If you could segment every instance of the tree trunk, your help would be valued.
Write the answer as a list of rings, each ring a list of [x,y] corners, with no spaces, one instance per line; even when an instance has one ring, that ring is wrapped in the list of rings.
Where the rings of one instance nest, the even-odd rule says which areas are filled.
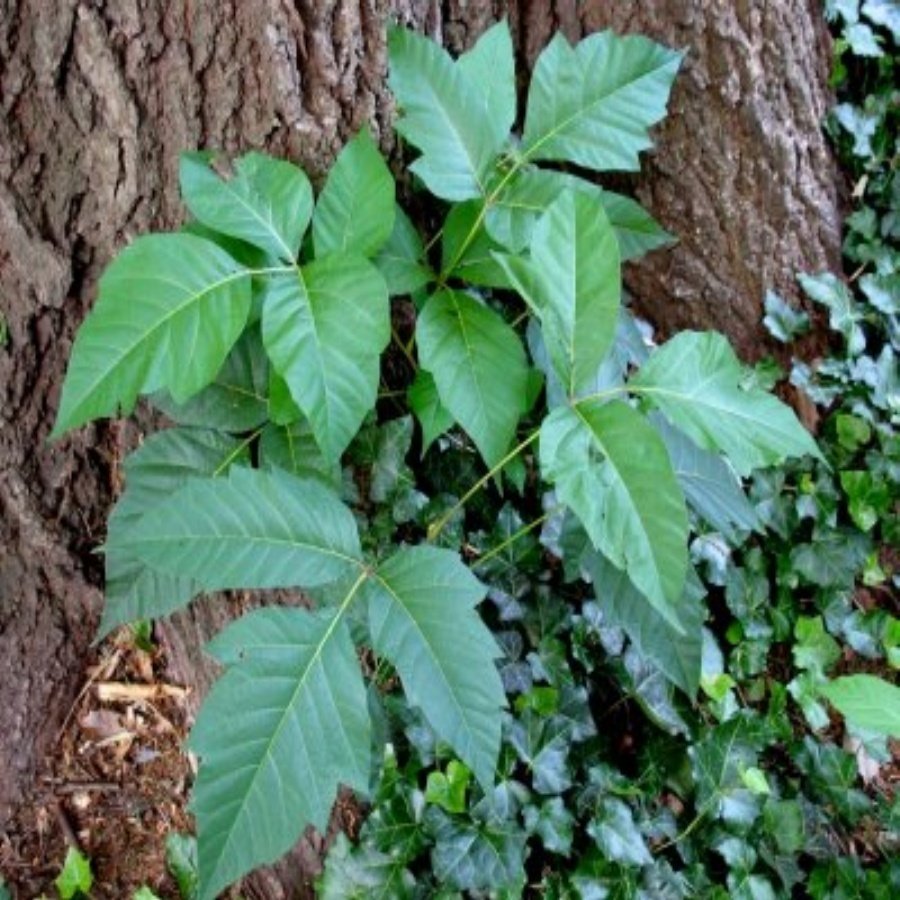
[[[176,226],[181,218],[176,175],[179,151],[212,146],[236,153],[255,147],[292,159],[319,176],[352,132],[367,121],[392,153],[384,29],[389,17],[415,26],[460,52],[501,15],[509,15],[521,60],[529,66],[557,27],[573,39],[603,27],[640,32],[690,51],[655,151],[647,157],[642,176],[627,181],[681,244],[631,268],[626,278],[639,310],[667,332],[688,326],[725,330],[747,357],[759,353],[761,300],[767,286],[794,297],[793,272],[839,264],[839,234],[834,167],[818,125],[827,104],[828,43],[817,0],[761,4],[748,0],[664,0],[523,2],[379,0],[117,0],[0,0],[0,306],[10,337],[0,352],[3,427],[0,431],[0,686],[0,827],[28,788],[73,698],[101,605],[101,571],[93,550],[101,540],[122,453],[135,429],[111,424],[91,425],[56,445],[46,444],[73,334],[92,302],[98,276],[115,252],[137,233]],[[205,601],[161,628],[175,678],[204,687],[211,676],[198,647],[228,617],[229,603]],[[251,896],[291,897],[274,877],[257,881]],[[307,845],[298,866],[307,873],[315,858]]]

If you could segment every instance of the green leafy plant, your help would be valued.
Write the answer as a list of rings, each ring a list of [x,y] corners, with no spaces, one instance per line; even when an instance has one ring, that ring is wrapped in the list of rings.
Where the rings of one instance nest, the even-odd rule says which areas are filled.
[[[456,61],[437,45],[401,28],[389,33],[390,83],[400,109],[397,132],[419,152],[408,171],[444,208],[443,227],[426,242],[396,202],[393,178],[365,130],[344,147],[317,198],[302,170],[254,152],[226,166],[210,154],[185,154],[180,169],[182,196],[193,218],[179,233],[140,237],[111,264],[101,279],[97,304],[75,338],[54,435],[96,418],[130,412],[143,396],[177,423],[148,439],[126,462],[126,490],[110,517],[106,546],[107,602],[101,629],[168,614],[204,591],[298,587],[310,593],[315,608],[274,607],[251,612],[228,627],[207,648],[225,669],[204,703],[189,742],[202,761],[192,800],[198,826],[198,897],[208,900],[241,875],[287,851],[308,824],[324,831],[339,784],[392,798],[380,769],[386,737],[381,708],[399,677],[407,710],[452,757],[422,798],[436,878],[472,891],[521,880],[525,833],[506,833],[496,805],[524,803],[495,779],[520,758],[535,772],[535,791],[553,795],[573,784],[564,763],[569,747],[595,733],[579,692],[551,674],[568,666],[555,650],[560,634],[596,627],[576,596],[539,624],[546,686],[528,686],[509,754],[501,749],[508,696],[497,663],[509,654],[475,610],[538,528],[573,584],[588,585],[641,654],[622,658],[639,698],[676,731],[683,726],[659,671],[693,697],[700,685],[727,703],[728,684],[702,660],[703,614],[688,545],[693,529],[758,527],[739,480],[759,467],[819,450],[787,406],[757,387],[719,334],[687,332],[651,349],[621,298],[621,263],[670,240],[637,204],[563,169],[570,164],[595,172],[637,169],[652,126],[661,119],[682,56],[641,37],[594,34],[574,47],[557,35],[537,60],[519,135],[511,35],[502,22]],[[628,805],[606,793],[604,772],[596,772],[584,802],[594,810],[589,830],[602,857],[584,858],[582,878],[650,859]],[[704,808],[726,817],[757,804],[756,748],[730,763],[733,733],[695,750]],[[515,491],[545,513],[528,524],[507,512],[472,568],[465,524],[483,515],[487,493]],[[567,847],[571,825],[564,808],[550,800],[527,805],[526,818],[550,846]],[[423,460],[414,472],[406,463],[414,435],[410,418],[388,414],[408,395]],[[465,804],[470,771],[482,797],[473,823],[453,818]],[[389,871],[408,887],[408,856]],[[594,637],[580,649],[588,666]]]
[[[62,900],[70,900],[77,897],[88,896],[93,884],[93,876],[89,859],[77,849],[69,846],[61,871],[54,883]]]

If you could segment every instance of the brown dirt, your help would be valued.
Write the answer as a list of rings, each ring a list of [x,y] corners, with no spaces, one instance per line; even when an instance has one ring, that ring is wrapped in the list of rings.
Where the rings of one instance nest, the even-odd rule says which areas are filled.
[[[136,646],[130,629],[122,629],[93,652],[81,677],[80,695],[71,709],[31,801],[22,806],[0,838],[0,869],[18,899],[57,895],[53,886],[68,845],[75,845],[90,858],[95,879],[92,898],[129,898],[143,884],[163,898],[179,898],[177,888],[165,866],[165,843],[168,833],[191,831],[192,822],[186,810],[188,788],[192,778],[190,760],[181,748],[187,729],[186,696],[161,681],[166,662],[159,648],[149,654]],[[128,696],[133,691],[159,691],[159,696],[147,698]]]

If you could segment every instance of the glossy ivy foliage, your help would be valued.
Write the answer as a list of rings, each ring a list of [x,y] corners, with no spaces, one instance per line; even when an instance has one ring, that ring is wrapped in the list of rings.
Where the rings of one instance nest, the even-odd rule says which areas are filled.
[[[254,152],[227,163],[207,153],[185,154],[180,169],[182,197],[193,218],[180,232],[140,237],[109,266],[100,283],[98,302],[76,337],[54,434],[131,409],[144,396],[177,424],[150,437],[126,462],[126,490],[110,518],[106,547],[107,601],[102,628],[172,612],[206,591],[300,587],[314,599],[313,609],[273,606],[245,615],[206,648],[225,670],[201,708],[189,745],[202,761],[194,791],[200,900],[288,850],[309,824],[324,832],[339,784],[378,799],[373,829],[398,805],[406,849],[376,848],[391,896],[412,889],[407,864],[431,841],[436,883],[476,891],[523,884],[527,833],[541,835],[551,853],[571,848],[561,795],[577,785],[595,847],[575,868],[594,881],[652,860],[644,826],[669,836],[674,820],[658,811],[652,827],[636,820],[601,763],[574,775],[601,740],[587,691],[572,677],[565,642],[578,632],[582,671],[603,677],[616,646],[635,693],[674,734],[691,731],[670,691],[675,684],[687,704],[716,666],[704,654],[702,588],[693,570],[690,537],[709,528],[744,534],[760,525],[740,480],[759,468],[820,451],[789,408],[753,381],[721,335],[688,331],[652,347],[622,301],[621,264],[670,240],[636,203],[566,171],[636,170],[651,127],[661,119],[682,55],[641,37],[596,33],[574,47],[557,35],[537,60],[524,111],[517,110],[513,52],[507,25],[500,22],[456,61],[432,41],[398,28],[389,32],[390,82],[399,110],[396,130],[414,151],[409,170],[444,222],[427,242],[397,202],[393,178],[366,130],[349,140],[316,197],[301,169]],[[727,760],[741,724],[723,716],[723,733],[685,762],[706,785],[703,804],[731,817],[731,791],[741,814],[759,785],[753,749],[736,768]],[[421,765],[440,764],[428,777],[423,801],[401,778],[389,747],[396,716],[419,736]],[[546,551],[563,570],[531,594],[546,558],[533,541],[541,523]],[[490,620],[522,624],[535,650],[515,628],[492,632],[476,608],[490,595]],[[495,497],[512,489],[537,519],[527,524]],[[510,777],[520,763],[532,772],[533,803]],[[456,820],[469,794],[480,796],[468,823]],[[473,537],[470,527],[487,516],[489,543]],[[505,827],[519,809],[530,832]]]

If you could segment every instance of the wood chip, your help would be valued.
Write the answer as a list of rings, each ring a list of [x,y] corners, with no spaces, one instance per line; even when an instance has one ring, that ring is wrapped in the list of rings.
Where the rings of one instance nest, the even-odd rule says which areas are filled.
[[[179,686],[164,684],[132,684],[113,682],[97,682],[95,686],[97,697],[101,702],[122,701],[141,701],[165,698],[183,699],[188,695],[189,690]]]

